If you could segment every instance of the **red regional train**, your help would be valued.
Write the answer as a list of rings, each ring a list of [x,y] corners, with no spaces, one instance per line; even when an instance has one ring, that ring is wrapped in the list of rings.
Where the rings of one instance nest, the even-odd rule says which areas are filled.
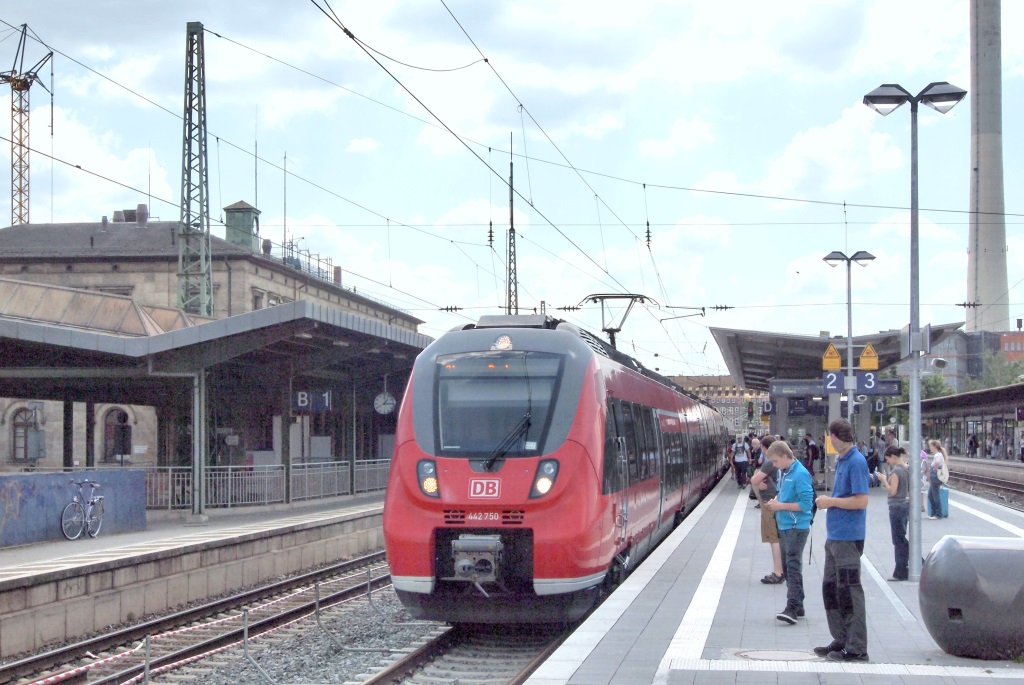
[[[400,600],[414,617],[456,623],[560,623],[581,617],[602,593],[617,585],[709,491],[726,470],[727,424],[718,412],[576,326],[544,315],[482,317],[478,323],[444,334],[418,356],[401,404],[383,516],[383,528],[394,587]]]

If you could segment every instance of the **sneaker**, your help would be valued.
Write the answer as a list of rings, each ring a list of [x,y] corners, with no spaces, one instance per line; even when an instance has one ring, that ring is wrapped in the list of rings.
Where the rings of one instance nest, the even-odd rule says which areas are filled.
[[[813,648],[813,652],[818,656],[822,657],[826,657],[833,652],[842,650],[845,645],[835,639],[833,642],[826,646],[817,647]]]
[[[792,625],[796,624],[798,619],[798,608],[793,605],[787,605],[785,609],[776,615],[777,619],[785,623]]]
[[[828,653],[827,659],[831,661],[852,662],[868,662],[869,658],[867,653],[856,653],[848,651],[844,648],[841,650],[833,651]]]
[[[938,517],[934,516],[929,516],[928,519],[931,520],[937,520]]]

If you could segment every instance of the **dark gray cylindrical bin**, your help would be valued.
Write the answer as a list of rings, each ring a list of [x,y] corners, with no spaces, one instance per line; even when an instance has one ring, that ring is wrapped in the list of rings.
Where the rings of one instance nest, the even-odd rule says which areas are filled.
[[[919,585],[919,601],[924,622],[931,636],[944,651],[955,656],[993,660],[1013,659],[1024,655],[1024,538],[945,536],[934,547],[924,562]]]

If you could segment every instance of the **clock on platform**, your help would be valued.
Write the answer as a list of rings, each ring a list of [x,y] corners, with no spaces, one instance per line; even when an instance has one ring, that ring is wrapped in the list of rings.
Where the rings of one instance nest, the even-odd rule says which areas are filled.
[[[396,400],[393,395],[385,391],[377,395],[374,400],[374,409],[379,413],[383,415],[390,414],[395,408],[396,404]]]

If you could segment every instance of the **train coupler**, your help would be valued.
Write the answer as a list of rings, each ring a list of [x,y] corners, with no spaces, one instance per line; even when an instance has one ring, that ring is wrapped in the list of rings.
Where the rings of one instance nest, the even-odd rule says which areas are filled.
[[[490,597],[480,583],[498,582],[498,572],[502,559],[503,545],[499,535],[486,535],[464,534],[451,541],[455,576],[459,580],[471,582],[486,597]]]

